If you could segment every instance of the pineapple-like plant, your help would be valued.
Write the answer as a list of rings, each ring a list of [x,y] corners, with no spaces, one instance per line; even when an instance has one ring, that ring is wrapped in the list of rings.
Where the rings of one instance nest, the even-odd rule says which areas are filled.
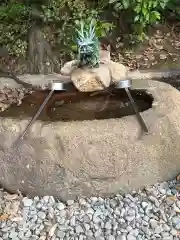
[[[76,29],[76,38],[75,40],[77,45],[78,55],[79,66],[81,67],[86,66],[91,68],[96,67],[100,66],[99,65],[100,56],[99,55],[100,49],[98,37],[96,35],[96,27],[93,21],[93,19],[90,23],[86,23],[83,21],[80,22],[79,26],[80,27]]]

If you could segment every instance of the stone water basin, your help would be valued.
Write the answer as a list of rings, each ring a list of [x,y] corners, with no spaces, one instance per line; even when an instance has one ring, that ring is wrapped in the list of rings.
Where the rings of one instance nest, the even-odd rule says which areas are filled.
[[[3,187],[12,192],[20,189],[23,193],[31,196],[38,195],[51,195],[60,197],[62,200],[73,199],[79,196],[102,195],[110,195],[120,191],[127,192],[156,182],[170,179],[176,176],[180,170],[180,129],[179,125],[180,119],[180,93],[168,84],[149,80],[145,90],[132,90],[133,96],[149,129],[149,135],[144,134],[128,102],[126,95],[122,92],[115,92],[110,96],[106,94],[91,96],[78,95],[78,102],[77,97],[69,96],[63,99],[56,95],[39,119],[35,122],[24,139],[19,142],[17,146],[11,147],[14,142],[27,125],[30,118],[38,106],[36,98],[42,100],[46,93],[27,97],[19,107],[12,106],[0,115],[0,162],[1,166],[0,173],[0,183]]]

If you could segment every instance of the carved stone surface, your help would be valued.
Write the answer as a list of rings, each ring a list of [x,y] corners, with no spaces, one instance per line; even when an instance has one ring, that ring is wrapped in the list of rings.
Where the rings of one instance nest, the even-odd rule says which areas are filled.
[[[20,189],[24,193],[30,195],[52,195],[57,196],[64,200],[75,198],[77,196],[102,195],[108,195],[121,190],[126,192],[132,189],[142,187],[148,184],[152,184],[156,182],[170,179],[176,176],[180,170],[180,104],[180,93],[168,84],[152,81],[147,81],[147,91],[153,96],[154,100],[153,107],[142,114],[149,128],[149,135],[143,135],[139,124],[135,116],[129,116],[118,119],[66,122],[55,122],[49,123],[40,121],[36,121],[25,138],[15,148],[11,147],[14,142],[27,125],[29,119],[21,119],[0,118],[0,185],[10,191],[14,191]]]
[[[91,68],[93,69],[87,68],[83,68],[85,69],[78,68],[71,72],[71,79],[74,85],[79,91],[84,92],[90,92],[102,90],[110,86],[111,80],[111,76],[110,71],[107,65],[108,64],[99,64],[101,65],[97,68]]]

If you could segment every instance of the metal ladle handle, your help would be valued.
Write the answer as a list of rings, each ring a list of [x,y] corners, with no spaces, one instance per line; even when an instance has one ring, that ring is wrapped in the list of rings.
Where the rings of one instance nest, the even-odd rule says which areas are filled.
[[[140,124],[145,133],[148,133],[148,128],[143,118],[140,113],[136,104],[129,90],[130,87],[132,87],[132,80],[128,79],[124,79],[126,80],[121,80],[115,85],[116,89],[125,89],[126,92],[131,104],[133,109]]]
[[[53,88],[45,99],[36,113],[28,124],[26,128],[19,138],[19,139],[23,139],[23,138],[26,134],[31,126],[36,120],[44,108],[47,103],[51,97],[54,91],[54,90]]]
[[[51,90],[48,95],[43,102],[40,107],[35,114],[28,124],[25,130],[24,131],[16,141],[16,143],[21,139],[23,139],[26,134],[27,133],[29,129],[39,116],[49,100],[54,92],[55,91],[66,91],[67,89],[68,88],[73,86],[71,86],[72,84],[68,82],[62,83],[64,82],[54,81],[53,82],[49,84],[51,85],[49,86],[51,89]]]
[[[139,122],[145,133],[148,133],[148,128],[144,120],[140,114],[140,113],[137,107],[131,94],[128,88],[125,88],[125,90],[128,96],[134,111]]]

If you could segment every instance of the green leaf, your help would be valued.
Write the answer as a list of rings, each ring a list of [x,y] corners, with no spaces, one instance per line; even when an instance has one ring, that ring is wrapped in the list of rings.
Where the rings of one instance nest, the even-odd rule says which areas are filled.
[[[138,14],[136,17],[135,15],[134,22],[138,22],[140,17]]]
[[[141,5],[137,5],[134,10],[136,13],[140,13],[141,11]]]
[[[123,0],[122,3],[122,4],[124,8],[124,9],[128,9],[129,5],[130,5],[129,0]]]
[[[142,12],[145,17],[148,13],[148,9],[144,7],[143,6],[142,11]]]
[[[78,48],[77,49],[77,45],[72,45],[71,47],[72,51],[73,51],[77,52]]]
[[[161,19],[161,14],[160,13],[156,11],[152,11],[150,15],[150,23],[153,23],[158,22],[156,21]]]
[[[161,4],[161,2],[159,3],[157,0],[153,2],[153,8],[155,8],[159,5],[158,4]]]
[[[123,9],[123,5],[120,3],[116,3],[114,7],[116,11],[117,10],[122,10]]]

